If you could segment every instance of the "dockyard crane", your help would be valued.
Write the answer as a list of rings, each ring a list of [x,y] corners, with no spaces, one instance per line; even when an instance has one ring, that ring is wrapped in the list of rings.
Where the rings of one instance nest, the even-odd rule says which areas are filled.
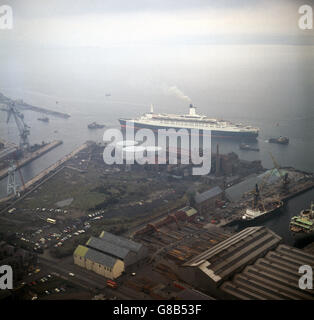
[[[22,173],[20,169],[20,164],[19,166],[18,160],[17,153],[16,155],[17,149],[16,151],[13,158],[15,158],[10,161],[10,166],[8,170],[7,190],[7,194],[8,196],[12,194],[14,194],[14,196],[20,196],[20,191],[24,191],[25,189],[25,184],[24,179]],[[16,171],[18,171],[20,179],[20,180],[22,184],[21,189],[16,182]]]
[[[260,202],[262,205],[264,210],[265,210],[265,206],[264,199],[262,195],[262,192],[264,187],[268,182],[269,178],[273,175],[274,171],[274,169],[272,169],[264,175],[260,183],[259,184],[257,183],[255,184],[255,188],[252,190],[243,194],[243,196],[253,195],[253,208],[257,207],[258,203]]]
[[[268,180],[273,173],[273,170],[271,170],[265,174],[264,175],[261,182],[258,184],[256,184],[255,188],[247,192],[243,193],[243,197],[252,196],[250,195],[255,195],[257,192],[257,187],[259,191],[262,191],[264,186],[265,186],[268,181]]]
[[[10,120],[10,119],[12,115],[14,119],[18,129],[20,138],[20,148],[22,152],[29,149],[30,145],[28,137],[30,134],[30,128],[24,121],[24,116],[21,112],[17,110],[14,103],[10,102],[6,104],[6,108],[4,109],[0,109],[7,112],[7,124]]]
[[[270,152],[270,156],[274,165],[278,172],[282,181],[283,187],[286,190],[290,181],[289,180],[288,173],[283,174],[281,170],[279,165],[274,157],[270,151],[269,154]]]
[[[16,172],[16,167],[13,162],[14,161],[11,161],[10,166],[8,170],[8,176],[7,191],[7,195],[9,195],[13,193],[15,195],[17,195],[17,188],[15,172]]]

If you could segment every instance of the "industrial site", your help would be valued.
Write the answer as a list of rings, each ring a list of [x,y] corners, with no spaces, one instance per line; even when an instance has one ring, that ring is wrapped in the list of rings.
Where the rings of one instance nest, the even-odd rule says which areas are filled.
[[[233,317],[268,313],[270,304],[282,316],[282,311],[311,312],[307,304],[314,300],[313,278],[314,264],[314,50],[313,5],[301,0],[240,0],[236,1],[214,0],[199,1],[95,0],[90,1],[64,0],[3,0],[0,5],[0,299],[6,312],[21,310],[24,317],[29,306],[32,316],[74,319],[76,310],[82,318],[83,311],[95,314],[97,305],[102,316],[116,318],[205,317],[209,320],[217,310],[220,317],[231,310]]]
[[[290,199],[314,187],[314,175],[287,167],[281,168],[272,154],[273,169],[265,170],[259,161],[245,161],[240,159],[236,153],[220,154],[218,143],[212,156],[212,169],[208,175],[193,177],[190,164],[146,164],[122,164],[106,165],[103,160],[103,152],[106,144],[88,141],[23,185],[17,186],[15,175],[20,174],[18,168],[32,153],[21,143],[21,155],[14,165],[11,150],[15,150],[13,146],[4,143],[2,147],[2,163],[8,180],[8,196],[0,201],[1,263],[13,265],[19,272],[14,272],[16,287],[8,294],[24,299],[142,299],[199,300],[234,299],[314,299],[313,292],[299,289],[299,267],[304,264],[314,266],[314,250],[300,249],[286,245],[281,237],[260,223],[260,219],[247,219],[248,208],[256,209],[275,203],[283,203],[283,207],[262,215],[262,219],[272,219],[273,215],[284,215],[285,203]],[[121,141],[117,146],[124,149],[127,141]],[[39,150],[48,153],[44,144]]]

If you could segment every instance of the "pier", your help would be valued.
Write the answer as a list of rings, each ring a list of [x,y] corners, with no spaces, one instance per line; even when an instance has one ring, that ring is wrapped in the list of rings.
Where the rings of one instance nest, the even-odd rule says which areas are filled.
[[[46,109],[41,107],[33,106],[23,102],[19,102],[16,106],[18,109],[25,110],[29,110],[37,112],[44,114],[50,115],[67,119],[68,118],[70,117],[70,114],[64,113],[57,111]]]
[[[18,109],[23,110],[29,110],[40,113],[54,116],[64,118],[66,119],[70,117],[70,114],[52,110],[40,107],[34,106],[24,102],[24,101],[20,99],[18,100],[14,100],[8,97],[7,97],[0,92],[0,104],[4,102],[5,105],[10,103],[15,105],[14,106]]]

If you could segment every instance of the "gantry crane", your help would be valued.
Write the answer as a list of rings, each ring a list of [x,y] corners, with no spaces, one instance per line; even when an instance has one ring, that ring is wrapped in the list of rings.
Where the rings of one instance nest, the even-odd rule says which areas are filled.
[[[7,118],[6,122],[8,123],[12,115],[19,131],[20,141],[19,145],[20,149],[20,152],[25,153],[23,152],[29,150],[30,145],[28,137],[30,133],[30,128],[24,121],[24,116],[21,112],[17,110],[13,102],[9,102],[5,104],[6,108],[1,108],[1,110],[7,112]],[[21,173],[20,168],[18,163],[17,150],[16,151],[13,158],[10,162],[10,166],[8,170],[8,174],[7,193],[8,195],[12,194],[17,195],[19,194],[18,189],[16,182],[15,176],[16,170],[18,170],[22,185],[24,191],[25,185],[23,177]]]
[[[22,152],[26,150],[29,150],[30,145],[28,137],[30,134],[30,128],[24,121],[24,116],[21,112],[17,110],[14,103],[10,102],[6,105],[7,109],[1,109],[7,112],[7,120],[6,122],[8,123],[12,115],[14,119],[18,129],[20,138],[20,148]]]
[[[283,174],[281,170],[279,165],[274,157],[271,152],[269,152],[273,163],[279,174],[282,182],[282,186],[285,192],[286,191],[287,191],[288,186],[290,181],[289,180],[288,173]]]

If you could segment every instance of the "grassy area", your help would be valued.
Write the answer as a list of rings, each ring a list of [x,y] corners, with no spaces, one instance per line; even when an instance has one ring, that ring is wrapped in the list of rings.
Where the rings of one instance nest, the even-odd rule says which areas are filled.
[[[123,172],[112,174],[104,174],[104,169],[91,166],[86,173],[81,173],[67,168],[63,169],[60,173],[52,178],[46,183],[36,190],[27,198],[19,204],[20,208],[34,209],[38,207],[54,208],[56,203],[65,199],[70,198],[74,199],[72,203],[66,208],[72,208],[84,211],[95,208],[101,207],[105,207],[112,204],[139,200],[139,198],[147,196],[151,192],[165,188],[164,184],[156,179],[152,179],[149,173],[145,172]]]
[[[48,182],[44,184],[28,198],[19,205],[31,209],[38,207],[55,207],[56,202],[69,198],[73,198],[74,200],[69,207],[85,210],[100,203],[104,200],[104,195],[98,192],[92,191],[97,183],[101,183],[96,170],[90,170],[87,174],[82,174],[70,169],[64,168],[59,174],[55,176]]]

